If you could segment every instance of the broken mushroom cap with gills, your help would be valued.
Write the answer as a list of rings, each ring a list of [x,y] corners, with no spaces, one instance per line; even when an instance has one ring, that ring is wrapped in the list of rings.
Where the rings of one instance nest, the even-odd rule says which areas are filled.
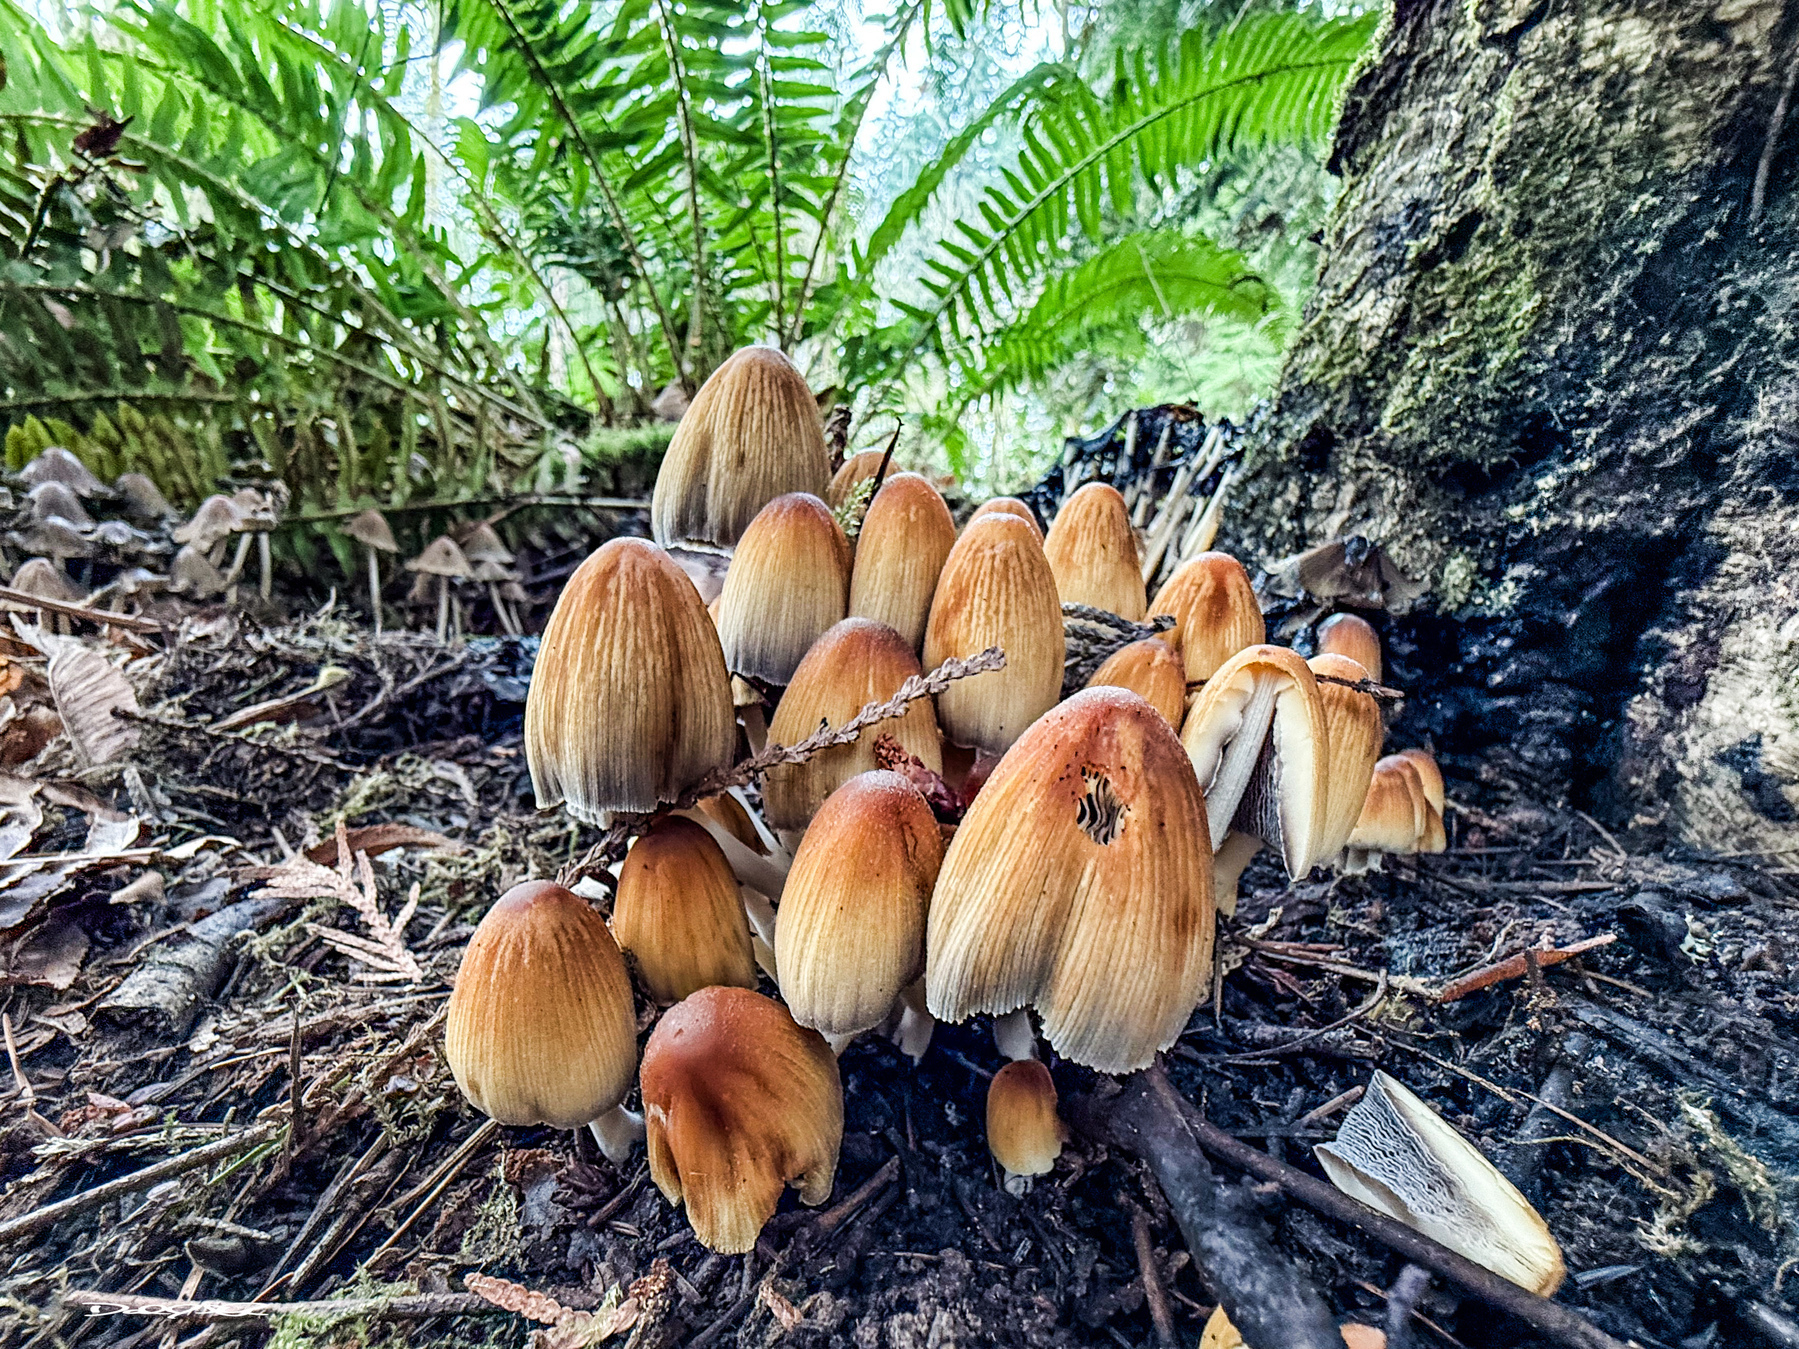
[[[921,667],[911,647],[890,627],[866,618],[851,618],[831,627],[808,652],[782,697],[768,728],[771,742],[791,745],[813,733],[822,723],[841,728],[869,703],[889,701],[908,678],[921,675]],[[849,779],[877,768],[874,745],[881,734],[889,735],[933,772],[942,771],[941,734],[930,698],[912,700],[902,715],[867,726],[852,744],[828,747],[802,763],[777,765],[769,770],[763,784],[764,820],[782,835],[805,829],[828,796]]]
[[[1056,579],[1060,602],[1086,605],[1114,613],[1134,622],[1144,619],[1147,597],[1136,538],[1131,525],[1129,509],[1120,491],[1108,484],[1093,481],[1079,488],[1060,508],[1045,539],[1044,550]]]
[[[993,514],[1010,515],[1025,521],[1042,541],[1043,532],[1031,507],[1019,498],[1011,497],[997,497],[984,502],[973,511],[966,525],[970,526],[977,520]]]
[[[1422,853],[1442,853],[1447,845],[1444,816],[1446,802],[1445,785],[1441,770],[1435,759],[1428,751],[1418,748],[1399,751],[1399,756],[1411,763],[1417,774],[1428,808],[1425,829],[1420,837],[1418,851]]]
[[[613,812],[648,812],[731,763],[737,737],[728,676],[714,626],[688,576],[659,548],[641,539],[619,538],[602,545],[581,564],[564,589],[545,629],[527,697],[524,732],[527,759],[540,810],[562,804],[577,821],[603,826]]]
[[[1065,652],[1064,628],[1055,580],[1033,526],[1005,513],[994,513],[972,521],[952,549],[939,578],[926,631],[922,665],[930,671],[952,658],[969,657],[996,645],[1005,652],[1004,667],[955,681],[937,697],[938,716],[946,739],[997,755],[1060,698]]]
[[[1347,839],[1340,870],[1351,875],[1379,869],[1383,855],[1410,855],[1419,851],[1420,842],[1428,837],[1430,806],[1416,765],[1401,755],[1393,755],[1377,760],[1356,825]]]
[[[849,616],[870,618],[892,627],[916,651],[922,647],[932,601],[944,563],[956,541],[955,523],[939,491],[927,480],[914,472],[891,475],[871,499],[857,538],[848,609]]]
[[[803,657],[823,633],[846,616],[850,584],[851,550],[843,531],[821,499],[805,493],[789,493],[771,500],[745,530],[731,559],[717,607],[716,624],[726,663],[732,673],[779,686],[788,685]]]
[[[781,992],[796,1022],[820,1032],[837,1048],[886,1020],[900,1002],[902,992],[924,974],[926,917],[944,853],[938,822],[922,794],[899,774],[879,769],[852,777],[829,796],[814,818],[796,854],[777,912],[775,952]]]
[[[1057,1112],[1058,1094],[1047,1066],[1035,1058],[1011,1061],[998,1070],[990,1082],[986,1106],[986,1131],[990,1153],[1003,1169],[1003,1187],[1016,1197],[1029,1192],[1033,1178],[1051,1172],[1069,1134]]]
[[[819,1206],[832,1191],[843,1130],[843,1095],[836,1057],[819,1033],[799,1026],[784,1006],[748,989],[713,987],[694,993],[661,1017],[645,1048],[641,1072],[650,1176],[671,1204],[684,1206],[696,1237],[711,1250],[736,1255],[751,1250],[788,1184],[798,1187],[802,1204]]]
[[[1087,687],[1111,686],[1125,688],[1145,699],[1176,729],[1180,727],[1186,711],[1186,681],[1182,659],[1167,643],[1158,638],[1148,638],[1123,645],[1103,662],[1088,681]]]
[[[861,451],[847,458],[832,476],[824,494],[824,499],[834,511],[842,508],[853,495],[861,483],[872,480],[879,473],[881,465],[888,458],[884,450],[871,449]]]
[[[446,1058],[465,1097],[498,1123],[575,1129],[588,1125],[607,1156],[617,1163],[628,1156],[641,1124],[619,1106],[629,1089],[636,1064],[636,1024],[630,980],[622,956],[602,916],[585,899],[547,881],[527,881],[508,890],[482,920],[465,950],[448,1008],[445,1033]]]
[[[1366,619],[1351,613],[1337,613],[1323,620],[1316,629],[1316,645],[1318,653],[1345,656],[1363,666],[1369,677],[1378,682],[1382,679],[1382,650],[1378,633]]]
[[[1044,1035],[1062,1057],[1104,1073],[1141,1070],[1178,1037],[1210,980],[1214,922],[1211,844],[1204,799],[1189,760],[1169,724],[1137,695],[1118,688],[1090,688],[1077,693],[1036,721],[1008,751],[973,802],[950,844],[932,901],[928,926],[926,987],[930,1013],[956,1023],[981,1012],[1004,1017],[1028,1006],[1039,1012]]]
[[[749,927],[735,875],[721,849],[703,826],[683,816],[662,816],[633,842],[619,870],[612,919],[612,931],[651,1000],[666,1007],[709,985],[755,988],[757,979]]]
[[[816,400],[796,366],[777,348],[757,346],[741,349],[712,372],[681,419],[662,462],[654,490],[651,509],[652,533],[661,546],[696,545],[731,550],[760,510],[777,496],[796,492],[823,495],[832,474]]]
[[[1348,686],[1371,678],[1365,667],[1349,657],[1327,653],[1316,656],[1306,663],[1315,676],[1328,749],[1325,824],[1314,860],[1325,861],[1336,857],[1343,849],[1358,820],[1382,745],[1384,729],[1378,704],[1370,693]]]
[[[1176,624],[1167,637],[1181,652],[1189,684],[1210,679],[1215,671],[1238,652],[1265,642],[1266,632],[1262,614],[1246,569],[1234,558],[1221,552],[1206,552],[1181,564],[1148,605],[1149,614],[1174,616]]]

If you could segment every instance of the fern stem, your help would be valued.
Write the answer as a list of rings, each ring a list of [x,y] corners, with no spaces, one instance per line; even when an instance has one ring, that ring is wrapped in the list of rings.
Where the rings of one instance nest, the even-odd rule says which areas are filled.
[[[694,132],[685,65],[681,58],[678,40],[666,0],[656,0],[659,25],[670,65],[670,75],[674,88],[678,128],[687,168],[689,215],[693,239],[691,259],[692,279],[691,314],[686,346],[696,359],[703,360],[702,342],[705,304],[704,229],[700,201],[699,160],[697,143]]]
[[[778,345],[784,350],[787,346],[784,308],[786,272],[778,154],[773,116],[772,74],[767,49],[767,24],[766,5],[758,5],[758,24],[763,36],[763,45],[757,61],[762,107],[762,125],[767,158],[767,168],[773,219],[775,264],[773,276],[774,326]]]

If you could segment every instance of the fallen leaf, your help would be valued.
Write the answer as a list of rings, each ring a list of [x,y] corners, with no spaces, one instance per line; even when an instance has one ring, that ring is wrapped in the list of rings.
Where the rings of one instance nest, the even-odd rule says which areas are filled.
[[[89,947],[88,935],[75,923],[54,918],[41,925],[14,950],[9,978],[14,982],[49,987],[60,991],[69,988],[79,972]]]
[[[347,845],[351,854],[361,852],[373,857],[399,847],[423,847],[442,852],[461,852],[463,845],[445,836],[425,829],[399,824],[380,824],[346,831]],[[309,859],[324,866],[335,866],[338,861],[337,840],[335,836],[305,850]]]
[[[128,680],[109,660],[90,648],[71,643],[64,645],[52,656],[47,673],[51,691],[63,724],[80,756],[90,767],[111,762],[138,743],[140,728],[114,715],[118,712],[138,713],[138,700]]]
[[[767,1308],[784,1331],[793,1331],[803,1320],[803,1313],[786,1297],[774,1289],[772,1285],[764,1283],[761,1288],[760,1297],[763,1306]]]

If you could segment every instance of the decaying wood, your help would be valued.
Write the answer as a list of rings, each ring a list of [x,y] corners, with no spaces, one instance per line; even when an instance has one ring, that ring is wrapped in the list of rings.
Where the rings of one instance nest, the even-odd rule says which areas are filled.
[[[140,1031],[150,1031],[163,1042],[179,1041],[191,1027],[205,999],[213,995],[223,978],[232,943],[243,934],[261,929],[294,904],[290,898],[260,897],[242,900],[220,910],[150,948],[142,961],[116,990],[99,1004],[98,1013]]]
[[[419,1319],[443,1316],[508,1315],[508,1310],[474,1294],[428,1294],[383,1298],[324,1299],[294,1302],[251,1302],[216,1300],[187,1300],[77,1289],[64,1294],[64,1303],[94,1316],[125,1315],[154,1318],[176,1323],[192,1322],[267,1321],[286,1316],[338,1319],[352,1318]]]

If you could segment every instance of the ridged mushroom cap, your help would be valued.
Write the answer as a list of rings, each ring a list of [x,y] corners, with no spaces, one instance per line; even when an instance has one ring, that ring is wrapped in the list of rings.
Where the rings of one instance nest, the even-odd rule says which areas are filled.
[[[48,446],[20,470],[19,476],[30,488],[49,481],[57,481],[66,484],[82,497],[92,496],[102,489],[103,484],[71,450],[61,446]]]
[[[1158,638],[1148,638],[1125,645],[1105,660],[1089,680],[1087,687],[1113,686],[1127,689],[1148,701],[1176,730],[1180,727],[1186,712],[1186,686],[1184,666],[1180,657],[1167,643]]]
[[[170,588],[176,594],[190,594],[199,599],[220,593],[226,586],[225,578],[203,551],[190,543],[177,550],[171,563]]]
[[[1399,756],[1411,763],[1416,772],[1428,806],[1424,831],[1419,840],[1418,851],[1422,853],[1442,853],[1447,845],[1444,816],[1446,798],[1444,781],[1439,765],[1427,750],[1414,748],[1399,752]]]
[[[581,897],[548,881],[530,881],[511,888],[484,917],[465,951],[446,1017],[445,1054],[459,1087],[473,1104],[501,1124],[579,1128],[606,1113],[626,1096],[636,1064],[636,1026],[630,982],[623,958],[601,915]]]
[[[1061,507],[1045,539],[1044,550],[1056,580],[1061,602],[1088,605],[1118,614],[1136,623],[1145,616],[1147,599],[1142,566],[1128,508],[1120,491],[1108,484],[1093,481],[1079,488]]]
[[[750,1251],[789,1182],[799,1188],[801,1203],[817,1206],[830,1195],[843,1131],[843,1097],[836,1058],[821,1035],[797,1025],[784,1006],[745,988],[708,988],[680,1002],[661,1019],[646,1045],[641,1073],[650,1175],[669,1202],[684,1205],[696,1237],[710,1249],[731,1255]]]
[[[128,513],[140,521],[156,523],[175,517],[177,513],[151,478],[141,473],[127,471],[114,480],[113,487],[123,499]]]
[[[1204,800],[1189,761],[1168,723],[1143,700],[1119,688],[1083,689],[1039,719],[1004,756],[974,801],[950,844],[932,901],[927,944],[927,1000],[932,1015],[949,1021],[1032,1006],[1039,1012],[1045,1037],[1063,1057],[1102,1072],[1135,1072],[1176,1039],[1210,981],[1214,920],[1212,857]]]
[[[956,540],[955,524],[941,495],[924,477],[909,472],[891,475],[872,499],[858,535],[849,601],[849,615],[881,621],[899,633],[916,652],[922,646],[933,596],[944,564]]]
[[[191,544],[203,553],[211,550],[222,540],[238,529],[243,519],[243,514],[231,498],[221,494],[215,494],[206,498],[193,516],[184,524],[175,528],[172,534],[173,541],[179,545]]]
[[[709,985],[755,988],[757,976],[746,915],[736,878],[720,847],[701,824],[679,816],[663,816],[633,843],[619,871],[611,928],[620,946],[633,962],[641,984],[656,1003],[670,1005]]]
[[[775,685],[786,685],[808,650],[825,631],[846,616],[850,584],[851,552],[843,531],[821,499],[804,493],[791,493],[772,499],[746,528],[731,559],[717,607],[716,624],[728,668],[735,674],[760,679]]]
[[[417,556],[404,564],[407,570],[424,575],[461,579],[471,577],[472,569],[469,560],[460,547],[446,534],[435,539]]]
[[[1366,852],[1405,855],[1415,853],[1427,833],[1430,806],[1416,766],[1399,754],[1377,760],[1358,820],[1347,841],[1348,848]]]
[[[1011,515],[1026,522],[1042,541],[1043,532],[1031,507],[1023,501],[1014,497],[997,497],[984,502],[973,511],[967,523],[971,525],[977,520],[993,514]]]
[[[461,550],[471,564],[490,563],[509,565],[515,560],[515,556],[507,547],[492,526],[483,522],[470,531],[460,544]]]
[[[651,510],[653,536],[664,547],[689,542],[732,548],[764,505],[786,492],[825,493],[832,473],[816,401],[799,371],[785,355],[773,347],[748,347],[738,351],[712,372],[681,419],[659,469]]]
[[[772,743],[794,744],[814,732],[822,722],[842,727],[871,702],[886,702],[908,678],[922,673],[913,649],[893,629],[869,619],[852,618],[835,625],[817,641],[795,672],[770,721],[767,735]],[[941,736],[930,698],[919,698],[910,703],[904,715],[866,727],[854,743],[826,749],[800,764],[782,764],[771,769],[763,782],[764,818],[773,829],[804,829],[828,796],[849,779],[876,768],[875,740],[886,733],[935,773],[942,770]]]
[[[344,533],[367,547],[385,552],[397,552],[397,544],[388,521],[379,510],[371,508],[351,517],[343,526]]]
[[[1161,588],[1147,608],[1150,615],[1171,614],[1177,621],[1170,637],[1181,650],[1189,683],[1210,679],[1216,670],[1238,652],[1266,641],[1265,625],[1249,576],[1241,563],[1227,554],[1207,551],[1182,564]]]
[[[1313,859],[1314,863],[1328,861],[1342,851],[1359,818],[1385,734],[1378,705],[1370,694],[1321,678],[1317,685],[1329,750],[1327,765],[1326,822]],[[1370,677],[1367,669],[1349,657],[1329,653],[1316,656],[1308,664],[1314,675],[1359,681]]]
[[[1337,613],[1323,620],[1316,629],[1317,653],[1346,656],[1362,666],[1377,683],[1382,677],[1382,650],[1378,633],[1366,619],[1351,613]]]
[[[1033,526],[998,511],[971,521],[949,554],[939,578],[926,631],[923,664],[930,671],[952,657],[970,657],[993,645],[1003,648],[1007,662],[1003,668],[954,681],[938,698],[938,715],[946,736],[957,743],[999,754],[1059,699],[1065,655],[1064,629],[1055,580]]]
[[[853,1035],[879,1024],[890,1012],[904,988],[924,973],[926,916],[943,857],[942,835],[934,815],[921,793],[896,772],[873,771],[850,778],[822,804],[798,849],[777,912],[775,951],[782,995],[797,1022],[829,1036]]]
[[[1282,856],[1291,878],[1303,877],[1318,858],[1326,828],[1329,745],[1316,680],[1306,662],[1290,649],[1258,644],[1239,652],[1214,672],[1188,713],[1181,738],[1205,791],[1215,849],[1232,828],[1266,842]]]
[[[716,632],[690,580],[661,550],[644,540],[623,538],[606,542],[582,563],[563,590],[544,632],[526,704],[524,743],[539,808],[564,804],[575,819],[596,824],[611,811],[649,811],[732,762],[737,735],[729,682]]]
[[[33,518],[39,520],[58,517],[80,528],[91,527],[95,521],[83,505],[78,494],[67,484],[59,480],[51,479],[33,486],[27,494]]]
[[[78,603],[88,598],[87,594],[52,562],[42,558],[31,558],[22,563],[15,572],[10,584],[12,588],[40,598],[69,603]]]
[[[824,499],[833,510],[841,508],[854,492],[858,485],[873,478],[878,472],[885,455],[884,450],[871,449],[859,452],[847,458],[832,476],[824,494]]]
[[[1047,1066],[1034,1058],[1007,1063],[995,1074],[989,1086],[986,1107],[986,1131],[990,1151],[1009,1179],[1033,1177],[1051,1172],[1068,1134],[1057,1112],[1058,1094]]]

